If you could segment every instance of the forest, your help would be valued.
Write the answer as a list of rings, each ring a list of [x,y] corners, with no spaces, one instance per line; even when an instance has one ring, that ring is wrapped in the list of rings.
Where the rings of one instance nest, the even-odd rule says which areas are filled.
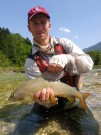
[[[30,51],[30,50],[32,46],[32,44],[28,37],[26,38],[22,37],[19,33],[11,33],[8,28],[1,28],[0,26],[0,67],[4,68],[7,67],[23,67],[24,65],[25,60]]]

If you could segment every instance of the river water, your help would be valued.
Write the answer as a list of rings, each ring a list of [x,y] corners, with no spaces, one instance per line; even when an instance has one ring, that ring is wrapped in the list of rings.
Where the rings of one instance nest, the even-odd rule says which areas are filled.
[[[14,74],[0,74],[0,135],[10,135],[14,130],[18,124],[22,117],[24,117],[29,114],[33,106],[32,104],[30,105],[22,104],[19,102],[13,103],[15,102],[10,102],[9,103],[8,98],[13,90],[23,82],[26,81],[26,77],[25,74],[20,74],[22,73],[17,74],[13,73]],[[86,101],[86,102],[92,113],[96,121],[98,122],[99,126],[99,133],[96,135],[101,135],[101,69],[96,69],[98,70],[93,70],[83,75],[83,80],[84,84],[82,90],[80,91],[85,92],[90,92],[90,95]],[[71,135],[70,131],[62,128],[61,124],[64,124],[65,122],[60,124],[57,120],[56,122],[53,118],[53,120],[49,121],[47,125],[47,126],[44,127],[39,129],[36,135]],[[91,135],[89,134],[82,134],[85,135]],[[94,135],[96,134],[91,134]]]

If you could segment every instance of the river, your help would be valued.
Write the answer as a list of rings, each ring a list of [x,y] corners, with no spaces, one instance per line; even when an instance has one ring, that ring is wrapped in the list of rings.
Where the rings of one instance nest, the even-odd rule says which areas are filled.
[[[22,117],[28,115],[30,112],[33,106],[33,105],[22,104],[19,102],[13,103],[15,102],[10,102],[9,103],[8,98],[13,90],[18,86],[25,81],[26,81],[26,77],[24,73],[3,73],[5,74],[0,74],[0,135],[8,135],[13,132],[14,128],[15,129],[19,122]],[[90,95],[86,101],[88,106],[93,114],[94,117],[99,124],[99,135],[101,135],[101,69],[97,69],[89,72],[90,73],[83,74],[83,83],[84,81],[83,87],[81,91],[84,92],[90,92]],[[42,128],[38,131],[37,135],[71,135],[71,133],[67,130],[62,129],[60,125],[61,124],[57,122],[59,121],[51,120],[53,121],[49,121],[48,125],[46,127]]]

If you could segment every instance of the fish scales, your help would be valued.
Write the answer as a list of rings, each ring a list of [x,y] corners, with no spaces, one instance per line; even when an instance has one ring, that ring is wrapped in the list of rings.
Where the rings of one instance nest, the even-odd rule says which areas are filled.
[[[78,91],[74,88],[66,84],[59,81],[51,82],[53,81],[48,81],[42,78],[38,78],[36,79],[29,80],[24,83],[20,86],[14,91],[13,92],[10,97],[9,100],[25,100],[29,99],[33,101],[34,99],[34,94],[38,91],[40,91],[44,88],[50,87],[52,90],[53,88],[54,94],[55,95],[51,95],[50,98],[51,101],[54,105],[58,103],[55,101],[55,97],[61,97],[69,99],[72,98],[78,98],[80,101],[82,106],[86,111],[87,106],[86,105],[85,99],[89,96],[89,93],[82,93]]]

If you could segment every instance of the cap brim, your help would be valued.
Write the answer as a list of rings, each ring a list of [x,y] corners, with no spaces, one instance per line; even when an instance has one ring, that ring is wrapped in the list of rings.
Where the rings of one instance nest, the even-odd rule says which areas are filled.
[[[39,12],[34,14],[27,20],[29,21],[30,20],[38,14],[42,14],[41,13],[45,15],[49,18],[51,17],[47,14],[42,12]]]

